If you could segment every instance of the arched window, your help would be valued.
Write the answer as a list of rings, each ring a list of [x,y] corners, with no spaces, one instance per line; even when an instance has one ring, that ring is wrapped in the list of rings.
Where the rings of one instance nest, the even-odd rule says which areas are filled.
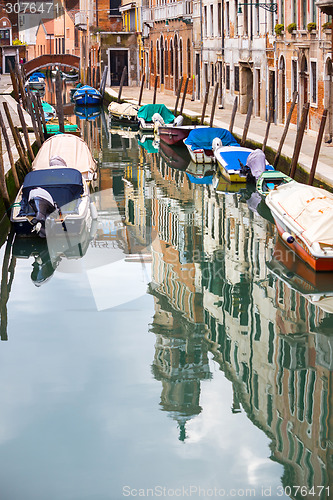
[[[170,75],[173,76],[174,57],[173,48],[173,43],[171,39],[170,42]]]
[[[168,67],[168,59],[169,55],[168,52],[168,43],[166,39],[165,42],[165,56],[164,54],[165,60],[165,75],[168,75],[169,70]]]
[[[191,76],[191,43],[189,38],[187,41],[187,72],[188,76]]]
[[[151,51],[150,49],[151,55],[151,73],[154,73],[154,56],[153,45],[153,41],[151,41]]]
[[[164,58],[164,42],[163,37],[161,34],[160,41],[160,83],[163,84],[164,84],[165,67]]]
[[[160,61],[159,46],[159,42],[157,39],[156,44],[156,74],[159,74],[160,72]]]
[[[183,48],[182,39],[180,39],[179,44],[179,61],[180,67],[179,65],[180,72],[180,76],[184,75],[183,74]]]

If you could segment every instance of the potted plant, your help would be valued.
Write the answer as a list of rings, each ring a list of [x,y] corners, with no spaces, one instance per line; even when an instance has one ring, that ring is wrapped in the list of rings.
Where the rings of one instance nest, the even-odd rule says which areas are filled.
[[[295,31],[297,30],[297,26],[296,23],[292,22],[294,23],[290,23],[287,27],[287,31],[291,34]]]
[[[325,31],[326,30],[332,29],[332,22],[325,22],[324,24],[323,22],[322,29],[323,30]]]
[[[315,30],[316,30],[317,26],[315,22],[311,22],[307,24],[307,29],[309,33],[310,33]]]
[[[277,35],[281,35],[283,33],[284,29],[284,24],[276,24],[274,29],[276,34]]]

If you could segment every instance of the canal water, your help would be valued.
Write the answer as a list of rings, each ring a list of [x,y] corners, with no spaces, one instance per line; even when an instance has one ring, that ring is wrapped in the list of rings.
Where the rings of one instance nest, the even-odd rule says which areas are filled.
[[[330,498],[333,474],[332,446],[333,292],[332,275],[317,275],[286,250],[279,240],[270,215],[251,188],[229,187],[206,171],[201,172],[189,162],[184,151],[162,147],[130,130],[112,129],[107,114],[76,118],[100,168],[93,194],[98,212],[98,222],[77,241],[70,239],[43,241],[19,240],[9,236],[1,248],[0,442],[0,500],[116,500],[126,497],[178,497],[200,499],[228,497],[277,498]]]

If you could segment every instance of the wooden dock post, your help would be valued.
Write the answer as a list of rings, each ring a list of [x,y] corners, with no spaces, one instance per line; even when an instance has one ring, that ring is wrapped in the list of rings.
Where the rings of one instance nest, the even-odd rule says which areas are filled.
[[[141,80],[140,91],[139,95],[138,106],[141,106],[141,104],[143,93],[145,78],[145,72],[142,76]]]
[[[154,89],[153,100],[153,104],[156,104],[156,99],[157,89],[158,79],[158,75],[155,76]]]
[[[15,73],[13,67],[9,58],[8,59],[8,66],[10,71],[10,75],[13,88],[14,98],[15,100],[19,101],[19,90],[17,81]]]
[[[8,236],[3,261],[1,281],[0,290],[0,337],[1,341],[7,341],[8,339],[7,329],[8,323],[7,305],[10,294],[15,272],[16,259],[13,255],[12,250],[12,245],[15,231],[11,230]]]
[[[179,113],[181,115],[183,111],[186,97],[187,90],[190,77],[187,77],[187,78],[185,82],[184,90],[183,94],[180,108]]]
[[[235,98],[233,107],[231,116],[229,128],[229,132],[232,133],[235,119],[236,114],[238,105],[238,96],[235,97]]]
[[[27,126],[23,115],[22,109],[19,103],[18,102],[17,107],[18,114],[20,121],[25,140],[27,149],[30,157],[30,161],[32,162],[33,161],[35,157],[30,143]]]
[[[177,116],[177,111],[180,95],[183,82],[183,75],[179,80],[178,86],[176,94],[176,98],[174,110],[174,115]]]
[[[127,71],[127,67],[125,65],[122,72],[122,74],[120,82],[119,90],[118,95],[117,101],[119,104],[121,100],[121,96],[124,83]]]
[[[27,109],[27,103],[26,94],[24,86],[24,84],[20,70],[20,69],[16,64],[15,66],[15,72],[17,76],[17,79],[22,102],[24,109]]]
[[[107,75],[108,70],[108,66],[105,66],[103,72],[100,84],[100,88],[99,90],[102,96],[102,98],[104,98],[104,94],[106,85]],[[99,71],[99,68],[98,69]]]
[[[20,185],[16,168],[13,156],[9,139],[7,132],[7,130],[0,110],[0,127],[2,131],[2,135],[4,139],[9,159],[13,175],[15,186],[17,190],[19,189]]]
[[[42,144],[45,140],[42,127],[41,116],[39,110],[36,96],[32,93],[31,96],[34,107],[34,116],[36,120],[39,133],[41,140]]]
[[[2,141],[1,132],[0,135],[0,190],[3,200],[6,211],[10,208],[10,200],[6,182],[5,169],[4,170],[3,156],[2,145]],[[8,211],[7,214],[9,216]]]
[[[312,186],[315,175],[318,159],[321,146],[327,117],[328,111],[329,110],[325,108],[323,111],[320,127],[317,138],[315,150],[312,163],[309,179],[308,184]]]
[[[26,169],[26,171],[30,171],[30,166],[25,155],[23,150],[22,149],[14,126],[7,102],[5,101],[3,105],[8,123],[10,127],[13,138],[21,161],[22,167]]]
[[[272,108],[270,108],[268,120],[266,128],[265,136],[263,142],[262,147],[262,151],[265,152],[265,150],[268,138],[270,128],[271,124],[273,121],[274,109]]]
[[[291,119],[293,111],[297,102],[298,92],[295,91],[294,93],[292,102],[288,114],[286,121],[284,130],[280,140],[279,146],[274,159],[273,163],[273,167],[276,169],[281,153],[284,142],[287,134]]]
[[[219,82],[217,82],[215,86],[214,92],[212,105],[211,112],[210,122],[209,126],[212,127],[213,127],[214,116],[216,107],[217,100],[219,87]]]
[[[304,104],[302,112],[300,124],[297,132],[294,150],[292,160],[289,176],[293,178],[294,178],[296,173],[297,165],[298,160],[302,143],[306,125],[309,108],[309,102],[308,102]]]
[[[41,140],[38,129],[36,119],[35,121],[31,97],[31,93],[28,89],[27,101],[28,109],[29,115],[30,113],[33,128],[37,144],[38,148],[40,148],[42,143]]]
[[[39,116],[40,116],[43,127],[44,138],[46,139],[47,135],[47,130],[45,116],[42,104],[42,101],[39,93],[36,94],[36,99],[39,112]]]
[[[240,145],[243,146],[245,145],[247,135],[249,128],[250,123],[252,115],[253,103],[253,99],[251,99],[249,104],[246,118],[244,126],[243,134],[242,139]]]
[[[65,132],[64,121],[64,116],[63,103],[61,89],[61,78],[59,70],[58,69],[56,76],[55,86],[56,90],[56,105],[57,113],[59,124],[59,130],[62,134],[63,133]]]
[[[209,92],[210,82],[207,82],[207,85],[204,100],[202,111],[201,119],[200,124],[203,125],[204,123],[205,114],[208,101]]]

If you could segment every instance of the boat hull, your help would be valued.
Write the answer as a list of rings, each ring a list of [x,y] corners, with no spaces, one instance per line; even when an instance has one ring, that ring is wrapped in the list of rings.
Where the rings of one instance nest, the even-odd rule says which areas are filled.
[[[101,97],[102,96],[89,94],[85,94],[81,95],[78,97],[73,97],[74,102],[79,106],[96,105],[100,104],[101,102]]]
[[[195,128],[200,128],[194,125],[184,126],[170,126],[159,126],[158,131],[159,136],[162,141],[169,145],[178,146],[183,146],[183,140],[187,138],[191,130]]]
[[[323,258],[325,257],[320,258],[313,256],[303,241],[290,230],[287,225],[282,222],[277,216],[274,212],[273,215],[277,228],[279,235],[286,246],[292,250],[305,262],[313,269],[316,271],[333,271],[333,258],[331,257]],[[282,235],[286,232],[290,233],[294,237],[294,241],[291,243],[285,243]]]

